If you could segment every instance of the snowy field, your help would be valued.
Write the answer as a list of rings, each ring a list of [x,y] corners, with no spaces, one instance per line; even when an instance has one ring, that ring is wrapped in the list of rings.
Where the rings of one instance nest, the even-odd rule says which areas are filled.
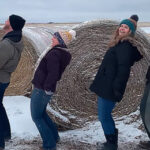
[[[4,98],[4,105],[7,111],[8,116],[10,121],[12,134],[12,139],[11,141],[6,143],[6,150],[23,150],[19,148],[18,147],[20,145],[16,144],[21,141],[25,141],[22,144],[24,145],[28,141],[35,141],[35,139],[40,141],[38,130],[36,128],[31,118],[30,111],[30,99],[26,97],[20,96],[7,96],[5,97]],[[100,124],[99,121],[95,120],[95,122],[92,122],[88,124],[83,128],[64,132],[59,132],[61,138],[62,144],[63,142],[64,141],[74,141],[86,144],[94,145],[98,142],[103,142],[105,141],[102,129]],[[130,123],[134,115],[138,115],[140,111],[136,111],[128,116],[125,116],[121,118],[116,118],[116,125],[119,130],[119,145],[121,146],[122,144],[129,143],[139,143],[139,140],[148,140],[147,136],[145,133],[138,129],[138,128],[141,123],[141,121]],[[17,147],[15,145],[11,146],[14,141],[17,146]],[[32,142],[28,145],[32,148]],[[61,150],[61,145],[59,145],[59,149]],[[39,147],[34,146],[37,148]]]
[[[8,142],[6,142],[6,150],[37,150],[40,145],[41,147],[41,140],[39,136],[39,134],[31,118],[30,111],[30,99],[26,97],[20,96],[9,96],[11,97],[6,96],[5,98],[4,96],[4,104],[10,121],[12,134],[12,138],[13,139]],[[104,142],[105,140],[103,132],[99,121],[95,119],[95,122],[88,123],[84,128],[69,131],[61,132],[59,133],[61,138],[61,142],[58,145],[58,150],[77,150],[75,149],[82,150],[88,150],[86,149],[92,150],[96,149],[96,143],[99,142]],[[125,116],[121,118],[115,118],[116,122],[116,125],[119,130],[119,150],[128,149],[136,149],[141,150],[137,147],[140,140],[148,140],[146,133],[145,133],[139,129],[140,123],[141,125],[141,120],[136,121],[131,123],[131,121],[133,117],[138,115],[139,111],[138,110],[127,116]],[[28,36],[33,38],[30,39],[34,39],[35,44],[39,39],[39,38],[43,40],[39,35],[41,33],[35,32],[38,31],[34,28],[29,27],[24,30],[24,33]],[[40,54],[40,49],[44,47],[46,48],[49,43],[49,40],[44,40],[45,42],[42,41],[38,43],[44,43],[43,45],[39,44],[41,46],[35,45],[39,47],[39,52]],[[142,27],[141,29],[147,33],[150,34],[150,27]],[[43,37],[47,37],[49,33],[45,32],[44,32],[42,36]],[[45,30],[47,29],[41,29],[43,30],[41,31]],[[67,28],[66,25],[65,28]],[[71,28],[70,25],[69,28]]]
[[[150,34],[150,27],[141,27],[142,30],[148,34]]]

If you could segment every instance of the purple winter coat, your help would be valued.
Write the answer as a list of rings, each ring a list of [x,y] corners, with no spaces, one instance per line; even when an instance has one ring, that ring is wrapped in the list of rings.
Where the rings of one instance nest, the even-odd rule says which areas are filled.
[[[57,80],[58,82],[61,78],[62,74],[67,66],[70,62],[71,58],[71,54],[67,51],[65,50],[68,48],[64,48],[57,46],[56,46],[46,54],[41,61],[34,75],[32,82],[36,88],[42,89],[43,90],[55,92],[56,88]]]

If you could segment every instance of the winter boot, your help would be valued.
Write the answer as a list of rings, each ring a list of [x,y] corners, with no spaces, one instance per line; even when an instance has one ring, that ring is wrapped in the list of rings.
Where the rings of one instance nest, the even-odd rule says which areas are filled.
[[[56,147],[52,148],[47,148],[39,147],[39,150],[56,150]]]
[[[150,141],[140,141],[139,146],[141,148],[148,150],[150,150]]]
[[[103,144],[102,148],[99,150],[117,150],[118,148],[118,129],[115,129],[115,133],[113,134],[105,135],[107,142]]]
[[[11,134],[7,132],[4,132],[4,137],[5,141],[9,141],[11,138]]]
[[[59,144],[60,142],[60,137],[59,135],[56,141],[56,144]]]

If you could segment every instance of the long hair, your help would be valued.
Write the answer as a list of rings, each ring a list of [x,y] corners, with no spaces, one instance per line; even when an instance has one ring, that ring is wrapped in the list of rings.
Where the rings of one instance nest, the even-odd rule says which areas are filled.
[[[126,36],[120,36],[119,33],[119,29],[120,25],[116,30],[114,34],[113,33],[113,38],[112,39],[108,44],[108,48],[112,47],[118,44],[120,40],[121,41],[123,38],[128,37],[133,38],[134,36],[135,35],[131,34],[131,30]]]

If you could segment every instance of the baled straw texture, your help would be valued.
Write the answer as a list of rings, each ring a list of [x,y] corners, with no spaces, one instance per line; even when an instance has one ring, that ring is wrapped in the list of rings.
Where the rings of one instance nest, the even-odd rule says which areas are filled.
[[[115,30],[119,23],[115,21],[103,20],[105,21],[96,21],[85,23],[75,28],[77,32],[77,39],[69,45],[69,50],[72,55],[72,59],[70,64],[65,71],[63,75],[61,80],[57,86],[57,92],[53,98],[51,104],[51,108],[69,120],[66,122],[62,119],[53,113],[50,113],[51,116],[57,123],[65,128],[74,129],[72,128],[82,127],[89,121],[97,119],[97,96],[89,91],[89,87],[96,73],[105,53],[107,49],[107,45],[111,38]],[[147,38],[145,34],[138,29],[136,36],[136,43],[141,52],[144,54],[144,58],[140,62],[136,64],[132,68],[129,80],[127,86],[125,94],[123,99],[117,106],[114,111],[114,116],[121,116],[129,114],[134,111],[136,111],[139,104],[142,96],[145,83],[145,76],[148,66],[150,55],[150,42]]]

